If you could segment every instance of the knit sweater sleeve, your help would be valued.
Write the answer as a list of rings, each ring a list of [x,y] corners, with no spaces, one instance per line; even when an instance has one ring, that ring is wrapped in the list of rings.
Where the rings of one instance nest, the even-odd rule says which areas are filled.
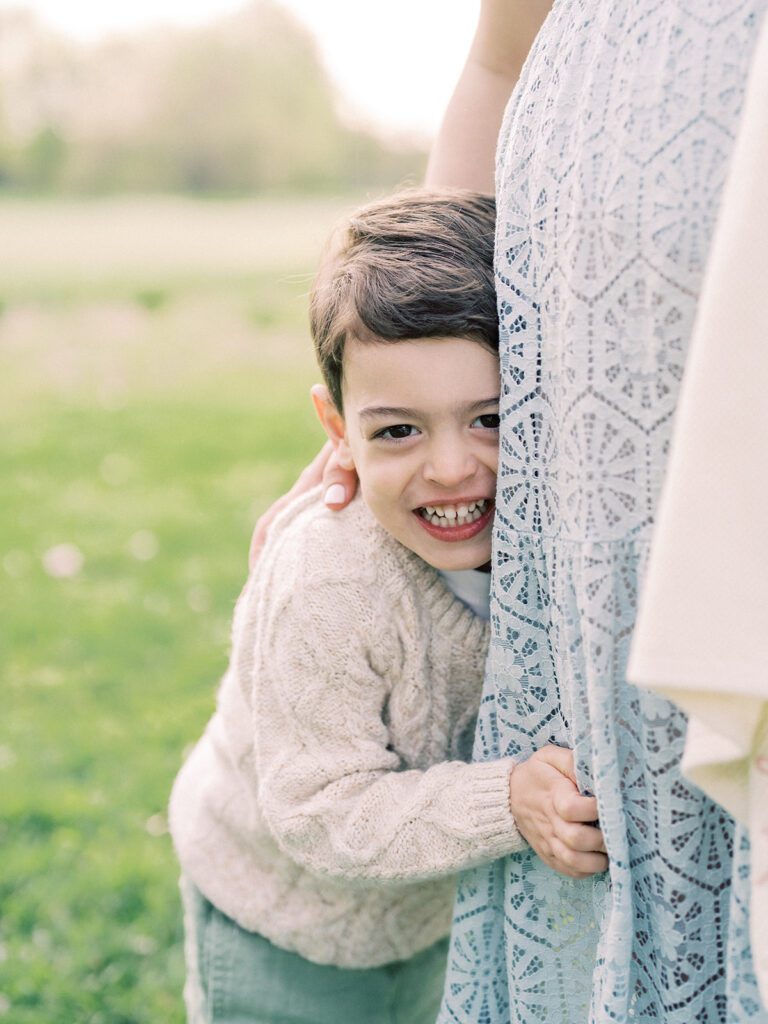
[[[509,760],[470,764],[452,760],[421,770],[407,769],[390,743],[385,712],[392,686],[398,685],[396,665],[387,670],[385,652],[397,650],[397,639],[381,621],[364,566],[354,574],[290,573],[267,582],[258,619],[258,636],[249,682],[253,712],[254,748],[259,803],[269,829],[284,852],[297,863],[316,874],[363,881],[409,882],[449,874],[519,849],[523,844],[508,806]],[[335,552],[342,562],[348,552]],[[296,565],[305,562],[299,551]]]

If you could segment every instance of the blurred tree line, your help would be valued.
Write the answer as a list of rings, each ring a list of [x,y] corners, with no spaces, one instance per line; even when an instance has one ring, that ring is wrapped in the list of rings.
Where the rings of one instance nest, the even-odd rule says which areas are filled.
[[[337,114],[334,94],[310,33],[279,6],[266,0],[256,0],[238,14],[195,29],[169,29],[119,37],[92,45],[80,44],[45,28],[26,11],[0,11],[0,191],[85,194],[132,190],[233,194],[285,191],[323,191],[391,184],[421,174],[425,155],[417,149],[394,149],[373,135],[344,126]]]

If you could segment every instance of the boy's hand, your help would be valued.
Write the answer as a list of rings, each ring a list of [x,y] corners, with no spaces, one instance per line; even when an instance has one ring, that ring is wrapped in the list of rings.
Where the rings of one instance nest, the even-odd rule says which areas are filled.
[[[509,782],[510,806],[520,832],[541,859],[550,867],[570,877],[584,878],[607,869],[608,861],[602,832],[592,824],[598,817],[596,798],[583,796],[579,792],[575,781],[572,750],[551,745],[537,751],[527,760],[514,767]]]

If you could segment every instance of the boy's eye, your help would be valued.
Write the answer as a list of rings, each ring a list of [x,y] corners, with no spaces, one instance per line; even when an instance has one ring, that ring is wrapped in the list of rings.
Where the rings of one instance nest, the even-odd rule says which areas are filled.
[[[490,413],[488,414],[484,414],[476,418],[473,422],[473,426],[478,425],[483,428],[498,430],[500,422],[500,417],[498,413]]]
[[[397,424],[377,431],[374,437],[389,440],[401,440],[409,437],[417,432],[415,427],[407,424]]]

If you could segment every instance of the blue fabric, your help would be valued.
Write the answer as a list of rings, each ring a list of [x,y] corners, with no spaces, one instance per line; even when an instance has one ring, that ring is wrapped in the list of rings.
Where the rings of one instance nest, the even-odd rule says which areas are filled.
[[[185,911],[187,978],[185,994],[189,1024],[433,1024],[437,1012],[444,976],[447,941],[442,940],[411,959],[376,968],[356,970],[317,964],[276,946],[259,935],[240,928],[237,923],[214,907],[186,878],[181,882]]]
[[[680,777],[686,719],[669,704],[626,683],[628,650],[701,278],[740,111],[749,62],[767,0],[559,0],[540,34],[506,113],[498,160],[497,282],[502,332],[502,430],[492,585],[492,642],[476,737],[475,758],[524,757],[549,742],[574,748],[581,789],[596,794],[610,858],[610,873],[578,883],[552,872],[530,851],[465,875],[459,887],[441,1024],[662,1022],[666,1024],[736,1024],[768,1020],[759,1006],[748,940],[749,845],[728,816]]]

